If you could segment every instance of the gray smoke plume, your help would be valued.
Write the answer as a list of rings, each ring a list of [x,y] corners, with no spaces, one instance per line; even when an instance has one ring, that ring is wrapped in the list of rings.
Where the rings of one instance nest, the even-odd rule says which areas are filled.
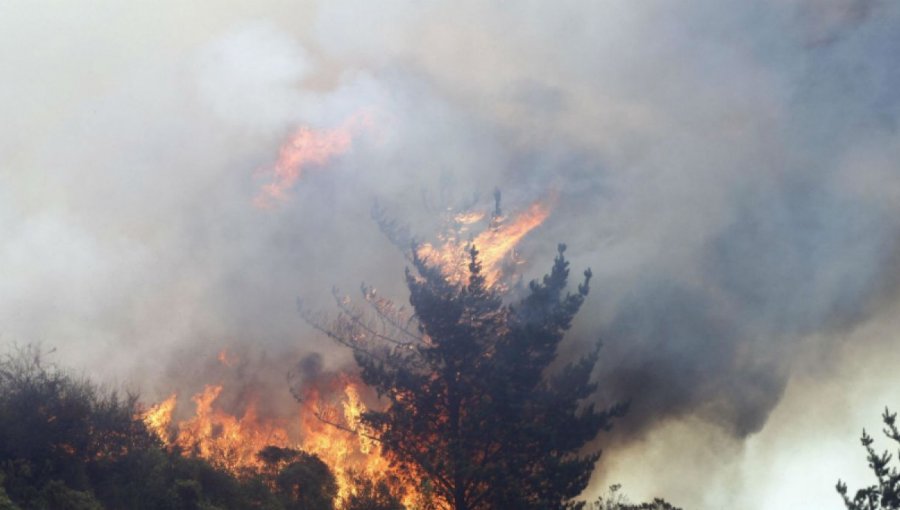
[[[814,384],[839,376],[859,386],[873,352],[897,350],[889,327],[898,303],[900,200],[898,117],[900,113],[900,6],[880,0],[810,0],[647,2],[384,2],[341,0],[295,5],[276,1],[119,6],[93,1],[74,6],[13,3],[0,7],[0,65],[6,72],[0,86],[0,105],[6,113],[0,141],[0,341],[54,345],[62,362],[141,389],[149,400],[198,389],[209,378],[233,377],[290,402],[285,374],[300,360],[316,360],[315,373],[330,373],[349,364],[348,354],[309,329],[296,312],[296,299],[328,308],[332,285],[352,292],[362,280],[403,302],[403,257],[369,218],[375,201],[420,234],[432,232],[447,207],[469,202],[490,212],[494,187],[503,189],[505,211],[512,213],[554,193],[552,216],[520,244],[525,278],[539,277],[550,264],[557,241],[567,242],[574,270],[592,267],[596,282],[565,351],[572,357],[599,336],[604,342],[599,402],[631,399],[633,412],[598,442],[608,448],[592,495],[617,478],[613,468],[675,436],[691,446],[706,436],[730,463],[765,449],[756,438],[792,429],[782,402],[834,401],[828,411],[848,424],[851,389]],[[253,200],[268,182],[281,145],[299,125],[332,130],[363,110],[370,119],[343,154],[308,169],[273,208],[257,209]],[[675,503],[703,508],[763,508],[742,495],[760,491],[755,477],[722,478],[718,497],[677,493]],[[214,357],[225,347],[247,359],[240,375],[226,375]],[[657,474],[640,491],[673,487],[673,474]],[[827,492],[840,473],[822,473],[825,506],[839,507]],[[684,487],[708,479],[700,469],[680,472]],[[854,433],[825,426],[811,439]],[[696,450],[697,462],[716,462]]]

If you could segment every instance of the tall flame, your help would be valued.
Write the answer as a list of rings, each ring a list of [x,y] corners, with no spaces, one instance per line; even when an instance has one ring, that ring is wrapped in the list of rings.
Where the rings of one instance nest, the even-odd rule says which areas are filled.
[[[192,399],[196,406],[196,414],[193,418],[179,423],[177,427],[178,432],[175,442],[183,451],[193,452],[214,464],[236,472],[241,469],[247,468],[260,469],[263,465],[256,454],[268,445],[283,447],[288,446],[288,436],[284,427],[269,420],[260,420],[257,414],[255,401],[249,404],[240,418],[212,407],[224,387],[220,385],[208,385]]]
[[[381,453],[375,440],[361,429],[360,418],[367,409],[361,398],[358,383],[349,376],[339,376],[333,385],[337,386],[335,395],[327,388],[312,387],[304,391],[303,404],[299,410],[299,437],[291,437],[288,431],[290,424],[282,420],[264,419],[258,415],[256,401],[251,401],[239,417],[222,410],[215,404],[223,389],[222,385],[209,385],[191,398],[196,408],[194,415],[186,420],[173,422],[173,415],[177,405],[177,395],[173,395],[144,412],[142,417],[148,428],[160,438],[168,448],[178,448],[237,474],[247,470],[261,471],[265,466],[256,454],[267,446],[289,447],[302,450],[316,455],[331,468],[337,480],[339,501],[345,501],[354,491],[352,476],[356,473],[373,480],[381,479],[389,470],[390,462]],[[416,496],[414,490],[404,490],[407,503]]]
[[[287,193],[303,175],[307,169],[324,165],[339,155],[348,151],[355,136],[361,129],[371,125],[371,117],[365,112],[360,112],[347,119],[341,126],[330,129],[317,129],[307,126],[298,127],[280,148],[277,161],[268,173],[271,173],[271,181],[263,185],[254,199],[254,204],[260,208],[269,208],[286,199]]]
[[[376,442],[360,423],[362,415],[367,409],[360,398],[358,384],[346,375],[337,379],[342,388],[335,404],[328,402],[319,389],[314,387],[306,391],[300,417],[303,434],[298,446],[303,450],[315,454],[331,467],[338,481],[338,498],[343,501],[352,493],[352,475],[354,471],[371,479],[382,477],[389,467],[389,461],[381,455]]]
[[[172,394],[165,400],[151,407],[143,414],[142,418],[148,429],[148,430],[168,444],[169,429],[177,402],[177,394]]]
[[[260,417],[255,400],[250,400],[239,414],[226,413],[217,403],[224,386],[211,384],[192,397],[195,409],[193,416],[179,421],[174,420],[179,396],[173,394],[141,415],[149,430],[156,434],[166,446],[196,455],[237,474],[250,470],[260,472],[266,467],[257,454],[267,446],[299,449],[316,455],[330,467],[337,480],[339,501],[346,501],[355,489],[353,477],[358,474],[371,480],[382,479],[391,467],[390,460],[381,451],[372,431],[366,430],[361,418],[367,410],[359,381],[350,375],[342,374],[307,385],[296,396],[302,403],[298,410],[297,421]],[[469,276],[467,247],[472,244],[479,250],[482,269],[487,285],[497,288],[508,273],[510,265],[520,262],[514,250],[524,236],[544,222],[550,214],[552,199],[534,202],[523,211],[508,218],[499,213],[499,203],[493,215],[476,212],[462,212],[451,217],[452,227],[439,236],[439,245],[423,244],[418,249],[418,255],[439,266],[449,280],[462,283]],[[350,145],[350,135],[341,131],[315,132],[305,128],[295,135],[301,140],[283,151],[276,169],[276,180],[262,190],[260,196],[267,200],[277,199],[298,178],[305,164],[322,163]],[[422,497],[412,484],[400,488],[404,503],[409,509]],[[223,367],[232,368],[243,360],[226,349],[216,356]],[[464,235],[481,226],[486,226],[476,235],[464,240]]]
[[[153,432],[169,447],[177,446],[183,451],[195,454],[215,465],[236,472],[246,468],[259,469],[263,465],[256,455],[260,450],[269,445],[284,447],[288,445],[288,435],[283,426],[268,420],[261,420],[257,414],[255,402],[249,404],[240,418],[215,408],[214,404],[222,390],[222,385],[208,385],[192,398],[196,408],[196,415],[189,419],[175,424],[173,433],[172,415],[177,404],[177,395],[173,395],[144,413],[143,418],[149,430]]]
[[[515,252],[515,248],[524,236],[544,222],[550,214],[551,199],[544,201],[535,201],[524,211],[509,220],[498,214],[493,215],[489,227],[470,240],[464,240],[462,236],[473,224],[483,221],[485,214],[467,212],[455,215],[453,219],[455,227],[440,236],[441,242],[439,246],[429,243],[424,243],[418,247],[417,255],[440,267],[448,279],[456,283],[464,283],[469,275],[468,265],[469,261],[466,248],[471,244],[479,251],[479,259],[482,265],[482,273],[489,288],[497,286],[507,272],[509,265],[520,262]]]

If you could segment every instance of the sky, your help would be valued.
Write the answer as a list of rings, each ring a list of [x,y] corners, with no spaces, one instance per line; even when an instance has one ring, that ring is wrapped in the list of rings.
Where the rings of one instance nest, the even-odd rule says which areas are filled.
[[[900,111],[900,4],[884,0],[644,1],[475,2],[331,0],[327,1],[85,2],[11,0],[0,5],[0,233],[0,345],[42,343],[63,363],[102,380],[137,388],[152,401],[180,387],[200,384],[194,372],[223,347],[276,359],[319,353],[330,368],[346,366],[348,354],[312,331],[297,313],[297,299],[327,309],[333,286],[352,293],[363,280],[402,302],[404,258],[370,218],[373,203],[426,237],[450,207],[491,208],[494,187],[502,189],[504,210],[514,214],[537,200],[553,201],[551,215],[519,247],[526,279],[548,270],[558,242],[566,242],[573,270],[593,269],[593,289],[563,351],[572,357],[601,337],[598,404],[630,399],[632,412],[596,443],[605,450],[586,498],[617,482],[634,501],[660,496],[688,509],[842,508],[833,484],[842,477],[854,488],[870,482],[858,437],[863,427],[877,431],[884,406],[897,407],[900,258],[900,137],[897,130]],[[341,154],[306,171],[276,199],[259,203],[284,140],[301,125],[316,130],[350,129],[352,141]]]

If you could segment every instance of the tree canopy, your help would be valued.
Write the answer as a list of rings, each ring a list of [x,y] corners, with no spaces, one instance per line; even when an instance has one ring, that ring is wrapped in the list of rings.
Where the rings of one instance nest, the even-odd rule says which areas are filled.
[[[523,298],[508,305],[501,294],[486,284],[476,247],[469,249],[468,281],[457,284],[413,249],[406,279],[412,309],[408,311],[364,286],[362,291],[370,310],[339,300],[340,314],[328,324],[311,317],[311,323],[332,338],[352,349],[363,380],[388,402],[385,408],[364,413],[360,432],[378,438],[399,469],[409,479],[424,480],[443,506],[459,510],[499,508],[536,509],[570,508],[586,486],[600,453],[586,447],[626,409],[621,403],[599,411],[589,400],[597,388],[591,376],[599,355],[599,342],[584,356],[565,364],[557,362],[558,348],[589,291],[590,269],[574,293],[567,292],[569,265],[564,256],[565,246],[561,244],[550,272],[539,281],[531,281]]]

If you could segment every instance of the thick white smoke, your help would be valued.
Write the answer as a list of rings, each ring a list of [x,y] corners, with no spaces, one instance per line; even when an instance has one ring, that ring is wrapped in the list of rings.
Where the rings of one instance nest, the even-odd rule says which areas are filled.
[[[40,342],[58,349],[60,361],[139,388],[151,399],[173,390],[173,368],[227,347],[294,357],[318,351],[333,368],[346,361],[346,354],[308,330],[296,312],[296,298],[325,307],[333,284],[351,292],[364,280],[403,300],[402,257],[368,217],[374,200],[423,231],[442,209],[480,193],[486,209],[494,186],[503,189],[507,211],[558,192],[554,213],[521,246],[528,278],[548,267],[557,242],[568,242],[574,269],[591,266],[596,280],[567,350],[603,336],[605,355],[598,373],[604,402],[630,397],[633,413],[599,443],[608,445],[590,495],[619,480],[636,497],[660,495],[689,508],[794,508],[800,501],[839,509],[832,483],[866,468],[853,450],[857,428],[876,425],[880,406],[895,405],[884,383],[895,380],[881,353],[896,351],[891,326],[897,307],[900,175],[896,52],[900,51],[900,7],[879,0],[626,2],[378,2],[342,0],[296,5],[276,1],[123,7],[99,1],[78,6],[30,1],[0,6],[1,106],[6,113],[0,140],[0,342]],[[262,211],[252,203],[285,138],[299,125],[333,129],[362,110],[372,119],[346,153],[306,173],[278,206]],[[817,420],[796,415],[810,405]]]

